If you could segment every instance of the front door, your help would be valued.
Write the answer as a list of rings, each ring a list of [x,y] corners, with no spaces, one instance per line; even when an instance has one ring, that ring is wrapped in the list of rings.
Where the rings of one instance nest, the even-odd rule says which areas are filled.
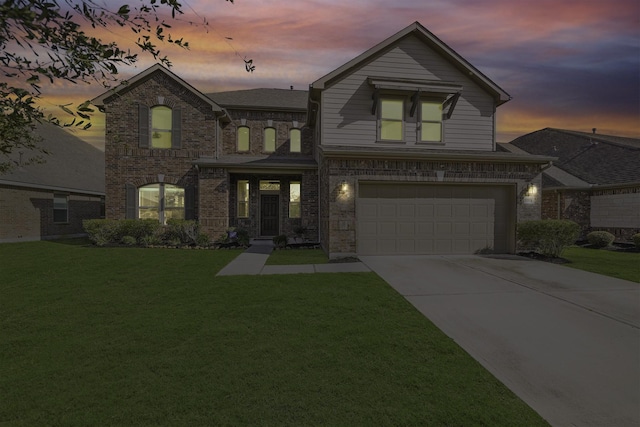
[[[275,236],[279,234],[279,195],[265,194],[261,194],[261,236]]]

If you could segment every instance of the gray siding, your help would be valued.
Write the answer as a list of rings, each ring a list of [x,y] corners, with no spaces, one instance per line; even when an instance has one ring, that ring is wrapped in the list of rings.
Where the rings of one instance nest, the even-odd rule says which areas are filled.
[[[444,121],[444,145],[431,146],[439,149],[492,151],[494,141],[494,101],[492,97],[455,67],[414,36],[408,36],[388,51],[384,52],[325,89],[322,94],[322,145],[376,146],[377,124],[376,116],[371,114],[372,100],[372,88],[367,82],[367,78],[372,76],[379,77],[445,81],[454,82],[463,86],[462,95],[457,104],[452,119]],[[415,145],[415,118],[407,118],[405,130],[406,145]]]

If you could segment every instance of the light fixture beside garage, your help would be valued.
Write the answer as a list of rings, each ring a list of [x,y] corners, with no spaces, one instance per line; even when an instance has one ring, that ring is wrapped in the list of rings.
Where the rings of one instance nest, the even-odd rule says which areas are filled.
[[[349,197],[349,186],[346,180],[343,180],[339,183],[338,188],[338,195],[340,199],[345,199]]]

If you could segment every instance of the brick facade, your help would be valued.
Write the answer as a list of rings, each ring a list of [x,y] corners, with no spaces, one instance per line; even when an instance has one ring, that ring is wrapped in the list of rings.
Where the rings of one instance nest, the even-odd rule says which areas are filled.
[[[620,188],[608,188],[589,190],[549,190],[543,191],[542,208],[542,219],[566,219],[571,220],[579,224],[581,229],[581,239],[585,238],[590,231],[606,231],[616,236],[616,241],[632,241],[631,237],[640,231],[640,214],[638,210],[637,194],[640,194],[640,186],[625,186]],[[608,209],[603,199],[612,199],[608,202],[612,209]]]
[[[1,217],[7,219],[0,224],[0,242],[43,240],[64,237],[75,237],[85,234],[82,224],[83,219],[96,219],[101,218],[102,206],[102,198],[98,196],[19,187],[0,186],[0,209],[2,209]],[[68,221],[59,223],[54,221],[53,210],[53,203],[54,193],[68,195]]]
[[[421,182],[428,183],[455,183],[516,184],[517,222],[540,218],[541,199],[539,194],[524,202],[524,195],[530,182],[540,188],[541,180],[539,166],[530,164],[516,163],[494,163],[467,161],[462,162],[417,160],[351,159],[324,158],[320,167],[321,193],[320,219],[323,248],[332,257],[336,258],[356,255],[357,249],[356,220],[357,222],[356,207],[358,184],[365,181],[411,183]],[[339,190],[344,181],[349,189],[344,194]],[[437,171],[444,171],[444,175],[440,181]]]

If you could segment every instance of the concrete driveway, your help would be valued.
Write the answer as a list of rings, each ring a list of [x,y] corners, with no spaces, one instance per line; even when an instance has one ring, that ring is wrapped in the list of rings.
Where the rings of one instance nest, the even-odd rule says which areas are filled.
[[[361,260],[391,285],[420,311],[550,423],[557,426],[640,426],[640,284],[515,256],[492,257],[476,256],[361,256]]]

